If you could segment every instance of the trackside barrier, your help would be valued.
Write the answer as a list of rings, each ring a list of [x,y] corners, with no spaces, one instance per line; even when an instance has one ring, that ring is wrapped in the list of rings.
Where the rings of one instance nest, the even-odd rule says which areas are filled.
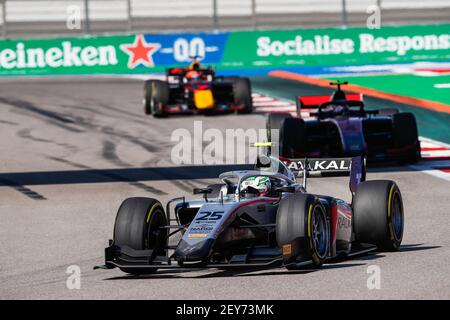
[[[214,65],[219,69],[281,69],[323,66],[341,66],[413,62],[418,61],[450,61],[450,25],[433,25],[386,27],[376,30],[361,28],[337,29],[339,28],[266,31],[251,31],[212,33],[158,34],[137,34],[122,36],[101,36],[29,40],[0,40],[0,76],[23,75],[65,75],[88,74],[139,74],[155,72],[162,72],[165,68],[189,63],[191,56],[202,56],[204,63]]]

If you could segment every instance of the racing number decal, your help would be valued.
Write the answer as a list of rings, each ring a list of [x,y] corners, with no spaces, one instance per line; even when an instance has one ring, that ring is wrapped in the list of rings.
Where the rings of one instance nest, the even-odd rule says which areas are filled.
[[[219,226],[220,221],[224,215],[224,211],[204,211],[198,213],[195,219],[189,228],[189,232],[188,237],[189,239],[206,237],[215,229],[218,224]]]
[[[215,211],[213,212],[200,212],[198,218],[197,216],[196,221],[216,221],[221,219],[224,213],[223,211]]]
[[[189,40],[183,38],[179,38],[174,41],[174,59],[179,62],[186,62],[191,61],[192,57],[197,56],[201,59],[205,57],[206,50],[205,47],[205,43],[203,39],[199,37],[195,37]]]

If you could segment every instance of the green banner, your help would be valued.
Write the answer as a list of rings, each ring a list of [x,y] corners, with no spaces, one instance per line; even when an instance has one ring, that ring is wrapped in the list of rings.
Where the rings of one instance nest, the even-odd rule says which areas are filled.
[[[450,25],[429,25],[427,26],[412,26],[384,27],[372,30],[365,28],[333,29],[298,30],[243,32],[236,32],[230,34],[224,56],[221,65],[233,67],[279,67],[355,65],[389,63],[401,63],[419,61],[429,61],[450,60]]]
[[[161,72],[168,67],[187,65],[192,56],[200,56],[203,63],[216,66],[220,70],[291,68],[398,63],[421,61],[450,61],[450,25],[428,25],[426,26],[391,26],[373,30],[365,28],[340,28],[292,30],[175,34],[142,34],[122,36],[105,36],[32,40],[0,40],[0,75],[47,75],[70,74],[119,74]]]

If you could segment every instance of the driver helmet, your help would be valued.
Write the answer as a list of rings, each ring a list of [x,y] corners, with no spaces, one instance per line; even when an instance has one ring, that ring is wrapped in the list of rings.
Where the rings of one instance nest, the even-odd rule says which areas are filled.
[[[193,70],[191,71],[190,71],[186,73],[186,77],[188,80],[192,80],[195,81],[199,80],[200,76],[200,73],[197,71]]]
[[[337,90],[332,94],[331,99],[331,101],[336,102],[346,101],[347,100],[345,92],[341,90]]]
[[[268,195],[271,189],[271,185],[270,178],[265,176],[256,176],[254,177],[250,177],[244,180],[241,184],[241,190],[239,191],[243,191],[248,187],[253,187],[253,188],[258,190],[259,191],[259,195],[262,196]]]
[[[193,61],[189,67],[190,70],[194,70],[197,71],[201,69],[201,67],[200,63],[196,60],[194,61]]]

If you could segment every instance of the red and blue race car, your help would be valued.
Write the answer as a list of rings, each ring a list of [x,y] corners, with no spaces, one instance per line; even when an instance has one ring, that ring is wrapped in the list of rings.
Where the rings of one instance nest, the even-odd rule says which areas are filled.
[[[366,110],[362,94],[346,94],[340,87],[348,82],[332,82],[331,85],[337,85],[337,90],[330,96],[296,96],[297,110],[297,117],[292,117],[290,113],[270,114],[267,119],[268,141],[276,141],[272,134],[279,133],[279,155],[286,157],[340,157],[365,156],[369,161],[388,160],[411,163],[418,161],[420,157],[420,145],[416,120],[413,114],[408,112],[400,112],[396,109]],[[313,119],[303,119],[300,112],[305,109],[317,109],[309,114]]]

